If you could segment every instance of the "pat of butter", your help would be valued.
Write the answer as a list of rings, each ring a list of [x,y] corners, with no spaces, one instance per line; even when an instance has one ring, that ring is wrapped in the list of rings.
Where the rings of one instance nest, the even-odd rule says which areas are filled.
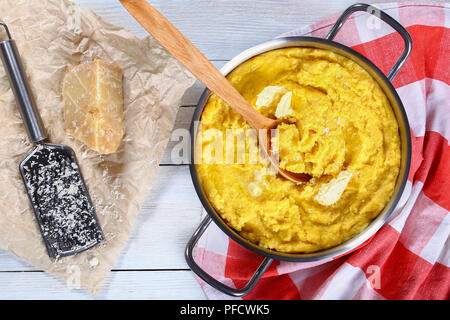
[[[292,96],[292,92],[286,92],[282,97],[280,101],[277,106],[277,108],[275,112],[275,117],[279,118],[290,115],[293,111],[291,108]]]
[[[63,86],[62,93],[65,105],[64,111],[66,128],[66,132],[85,144],[90,148],[102,154],[107,154],[115,152],[119,146],[124,134],[123,98],[122,85],[122,72],[121,68],[113,64],[100,60],[75,66],[68,68],[63,81]]]
[[[267,86],[262,90],[260,94],[258,94],[256,102],[256,106],[261,107],[261,106],[266,107],[270,106],[273,102],[275,100],[282,94],[286,92],[286,91],[283,87],[277,86]]]
[[[328,206],[332,205],[339,200],[346,188],[352,176],[352,173],[348,171],[343,171],[339,173],[338,177],[333,179],[329,183],[325,184],[320,188],[318,193],[315,198],[316,201],[323,205]]]

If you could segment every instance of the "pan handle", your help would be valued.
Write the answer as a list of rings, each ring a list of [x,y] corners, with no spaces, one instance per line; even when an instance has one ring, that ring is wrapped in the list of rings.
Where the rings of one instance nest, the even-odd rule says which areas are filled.
[[[212,220],[208,215],[205,218],[196,230],[186,246],[185,257],[187,263],[194,273],[202,279],[211,286],[220,291],[231,296],[238,297],[244,296],[251,291],[262,276],[273,260],[272,258],[266,257],[263,261],[259,266],[252,277],[248,282],[243,288],[239,289],[232,288],[225,285],[212,277],[207,273],[199,266],[196,263],[193,257],[193,251],[195,246],[200,238],[206,230],[210,224]]]
[[[410,35],[406,29],[399,23],[393,18],[384,12],[370,5],[362,3],[358,3],[349,7],[339,18],[329,32],[325,39],[329,40],[333,40],[337,33],[351,14],[358,11],[363,11],[373,15],[379,18],[388,24],[401,35],[405,43],[405,47],[401,55],[387,75],[387,77],[391,82],[406,61],[411,51],[412,47],[412,40]]]

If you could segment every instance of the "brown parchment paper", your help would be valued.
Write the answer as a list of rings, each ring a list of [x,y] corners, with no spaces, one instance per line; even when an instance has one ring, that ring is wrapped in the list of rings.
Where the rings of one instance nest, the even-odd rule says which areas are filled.
[[[40,234],[18,170],[19,163],[33,146],[29,141],[4,69],[0,63],[0,247],[6,249],[39,269],[66,280],[72,286],[80,284],[95,294],[107,276],[127,239],[136,216],[156,177],[159,161],[167,144],[181,97],[194,81],[193,77],[183,68],[152,38],[138,39],[122,28],[112,25],[88,9],[79,7],[66,0],[0,0],[0,20],[8,25],[13,38],[16,42],[50,142],[72,146],[76,154],[106,239],[99,246],[74,256],[51,260],[48,256]],[[61,92],[62,81],[66,67],[95,59],[100,58],[118,65],[123,69],[125,136],[118,151],[112,155],[102,156],[65,133]]]

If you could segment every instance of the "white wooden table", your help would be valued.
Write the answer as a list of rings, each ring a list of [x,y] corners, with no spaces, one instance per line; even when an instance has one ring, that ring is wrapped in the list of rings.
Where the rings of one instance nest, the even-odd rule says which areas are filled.
[[[170,159],[170,150],[174,143],[169,144],[161,164],[158,178],[141,210],[127,244],[99,293],[94,297],[86,290],[69,290],[65,282],[48,275],[25,263],[8,252],[0,250],[0,299],[202,299],[206,298],[184,259],[184,247],[190,236],[205,214],[192,185],[187,165],[172,165]],[[357,1],[353,0],[272,0],[155,0],[150,2],[168,18],[182,32],[218,67],[222,66],[235,55],[247,48],[285,32],[340,12]],[[143,37],[147,34],[116,0],[76,0],[75,3],[91,9],[114,24],[125,27],[138,37]],[[187,128],[199,97],[203,88],[198,82],[186,93],[177,117],[175,128]],[[392,2],[388,1],[365,0],[366,3]]]

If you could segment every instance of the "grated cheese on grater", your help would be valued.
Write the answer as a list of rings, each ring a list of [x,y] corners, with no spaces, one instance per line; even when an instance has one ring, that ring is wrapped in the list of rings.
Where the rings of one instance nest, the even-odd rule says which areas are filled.
[[[103,239],[103,235],[96,219],[94,208],[89,197],[78,166],[69,149],[47,144],[39,145],[21,165],[21,170],[28,194],[32,203],[50,256],[55,257],[61,256],[86,249],[96,244]]]

